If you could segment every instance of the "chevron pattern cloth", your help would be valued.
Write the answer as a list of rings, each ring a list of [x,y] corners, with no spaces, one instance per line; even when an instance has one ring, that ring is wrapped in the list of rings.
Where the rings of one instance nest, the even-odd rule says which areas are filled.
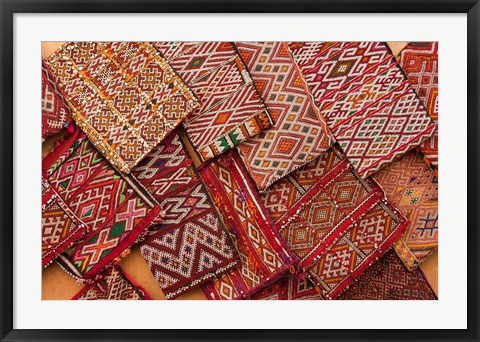
[[[50,73],[44,61],[42,59],[42,142],[49,137],[59,132],[70,124],[72,119],[68,107],[54,82]]]
[[[399,61],[402,68],[406,74],[410,83],[420,98],[432,119],[438,123],[438,42],[411,42],[400,52]],[[438,129],[436,129],[434,134],[431,138],[426,140],[420,145],[419,150],[423,153],[425,160],[436,173],[438,169]]]
[[[83,43],[67,43],[47,59],[47,63],[54,75],[58,85],[71,109],[73,118],[86,134],[96,148],[102,152],[108,160],[122,172],[127,173],[194,110],[198,103],[189,89],[152,45],[148,43],[125,42],[103,43],[85,42]]]
[[[86,284],[71,300],[146,300],[151,299],[146,290],[134,282],[132,278],[118,265],[116,265],[110,269],[104,277],[93,284]]]
[[[132,174],[155,199],[165,211],[164,218],[156,225],[155,230],[145,241],[141,242],[141,253],[151,269],[152,273],[168,299],[174,299],[194,286],[198,286],[218,274],[236,265],[238,261],[238,255],[197,172],[193,166],[191,159],[184,149],[180,136],[180,131],[176,130],[171,134],[132,170]]]
[[[133,244],[138,237],[145,233],[146,229],[160,213],[160,206],[147,196],[140,195],[134,183],[130,182],[111,166],[98,150],[83,135],[78,128],[74,133],[43,160],[43,169],[44,187],[53,193],[59,206],[65,207],[69,220],[63,215],[63,220],[57,228],[66,231],[69,224],[76,222],[87,233],[79,240],[69,240],[62,245],[62,249],[68,248],[57,259],[61,266],[74,277],[88,281],[92,281],[106,268],[118,260],[125,250]],[[43,239],[52,240],[54,235],[49,219],[51,206],[46,205],[43,209]],[[51,249],[57,246],[51,245]]]
[[[306,43],[290,43],[289,47],[311,90],[316,103],[342,149],[359,174],[365,178],[411,149],[419,145],[433,134],[436,127],[399,65],[385,43],[379,42],[308,42]]]
[[[219,210],[222,219],[229,228],[229,232],[240,256],[240,264],[204,285],[203,289],[208,299],[241,299],[246,298],[258,289],[279,277],[282,273],[287,272],[293,267],[297,259],[282,241],[261,202],[255,186],[235,150],[201,169],[200,173],[209,191],[212,195],[216,206]]]
[[[373,176],[383,188],[387,196],[405,216],[409,219],[410,223],[402,236],[395,245],[395,250],[408,269],[413,270],[426,259],[438,246],[438,179],[433,171],[424,162],[419,153],[415,150],[409,152],[400,159],[389,165]]]
[[[166,42],[67,42],[49,57],[42,57],[42,142],[42,180],[42,268],[54,262],[84,286],[72,299],[83,300],[139,300],[151,298],[120,266],[133,246],[142,264],[150,280],[169,299],[249,300],[408,299],[438,299],[421,270],[433,263],[418,267],[438,249],[438,42],[401,43],[404,48],[395,56],[385,42]]]
[[[199,100],[200,105],[183,124],[201,160],[205,161],[225,152],[272,125],[273,121],[260,98],[249,74],[235,49],[233,44],[228,42],[206,42],[192,43],[176,42],[160,42],[153,45],[165,56],[173,68],[187,83]]]
[[[274,182],[317,157],[327,150],[333,142],[331,134],[313,101],[311,95],[298,67],[292,57],[286,43],[263,43],[244,42],[235,44],[242,59],[250,71],[253,81],[275,122],[272,128],[262,132],[257,136],[242,143],[237,147],[259,191],[263,191]]]

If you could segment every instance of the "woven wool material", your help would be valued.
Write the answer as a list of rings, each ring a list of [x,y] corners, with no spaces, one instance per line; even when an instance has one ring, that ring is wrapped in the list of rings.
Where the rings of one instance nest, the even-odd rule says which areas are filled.
[[[412,86],[422,101],[432,119],[438,123],[438,42],[411,42],[400,52],[399,61],[402,68],[406,74]],[[437,172],[438,170],[438,129],[436,129],[434,136],[424,141],[419,148],[423,154],[426,162]]]
[[[335,43],[319,42],[289,43],[290,49],[303,74],[323,117],[349,160],[364,179],[409,150],[419,145],[434,133],[435,125],[386,44],[377,42],[339,42]]]
[[[52,79],[52,75],[42,59],[42,142],[49,137],[59,132],[70,124],[72,119],[67,105],[63,100],[63,98]]]
[[[241,263],[237,266],[204,285],[203,289],[208,299],[240,299],[245,298],[258,289],[271,282],[290,269],[297,262],[296,258],[289,250],[275,230],[274,226],[261,202],[254,184],[235,150],[217,159],[201,169],[200,173],[220,212],[222,219],[229,228],[229,232],[235,244],[240,256]]]
[[[351,165],[337,148],[333,146],[330,150],[312,162],[295,171],[269,188],[262,196],[263,201],[275,221],[281,235],[295,254],[300,258],[299,268],[301,272],[305,272],[317,258],[357,220],[383,198],[383,191],[375,184],[368,180],[364,181],[353,169]]]
[[[333,142],[333,138],[315,104],[299,69],[292,57],[286,43],[248,43],[235,44],[252,77],[254,83],[275,122],[271,129],[261,132],[258,136],[241,143],[238,147],[241,156],[259,190],[263,191],[274,182],[317,157],[328,149]]]
[[[118,265],[116,265],[110,269],[104,277],[93,284],[85,285],[71,300],[146,300],[151,299],[146,290],[141,287],[133,281],[129,275]]]
[[[143,160],[132,170],[132,174],[149,192],[162,207],[165,211],[163,218],[156,226],[157,231],[152,233],[141,245],[140,250],[144,258],[151,269],[152,273],[168,299],[175,298],[193,287],[198,286],[218,274],[236,265],[238,261],[238,255],[217,213],[206,190],[181,142],[178,129],[160,144]]]
[[[291,275],[285,275],[274,283],[253,294],[250,298],[252,300],[317,300],[324,299],[320,294],[318,288],[308,279],[303,279],[297,278]]]
[[[146,229],[160,213],[160,206],[149,197],[142,194],[131,179],[122,177],[121,173],[115,170],[95,147],[88,141],[83,133],[78,129],[43,160],[43,169],[44,187],[55,194],[56,200],[62,207],[67,208],[67,214],[75,218],[84,225],[87,234],[70,247],[57,258],[58,263],[74,277],[90,281],[119,258],[126,249],[131,246],[138,237],[145,233]],[[50,212],[50,207],[46,205],[43,209],[44,237],[46,230],[50,229],[51,225],[47,219]],[[68,225],[67,219],[64,224]]]
[[[53,189],[49,185],[48,181],[42,181],[42,266],[44,267],[49,264],[85,234],[87,230],[87,226],[74,214]]]
[[[166,61],[149,43],[123,42],[104,43],[83,42],[65,44],[46,61],[54,75],[57,83],[71,109],[73,118],[87,135],[97,149],[101,151],[110,162],[123,172],[127,173],[178,125],[199,105],[194,96],[182,80],[175,73]]]
[[[340,295],[335,299],[342,300],[433,300],[438,299],[425,277],[420,270],[409,272],[404,266],[401,261],[393,250],[389,250],[380,259],[375,262],[353,283]],[[256,300],[294,300],[317,299],[324,299],[315,284],[308,279],[299,279],[292,276],[285,276],[274,283],[253,294],[249,299]]]
[[[312,265],[307,276],[319,290],[322,296],[328,299],[334,299],[387,250],[393,245],[403,232],[408,222],[388,201],[379,202],[359,219],[351,225],[349,229],[316,259]]]
[[[404,266],[394,251],[390,250],[361,275],[356,282],[351,285],[347,290],[338,297],[338,299],[355,300],[433,300],[438,299],[425,277],[419,269],[413,272],[409,272]]]
[[[199,100],[200,105],[183,124],[201,160],[205,161],[229,150],[235,146],[271,126],[273,121],[260,98],[253,84],[249,73],[234,48],[233,43],[223,42],[202,42],[196,43],[174,42],[160,42],[153,45],[165,56],[173,68],[188,84]]]
[[[424,162],[419,154],[414,149],[399,159],[378,172],[373,176],[383,188],[387,196],[410,221],[410,223],[402,237],[395,245],[395,250],[408,269],[414,269],[426,259],[438,246],[438,180],[434,173]]]
[[[273,185],[262,196],[262,200],[277,226],[281,235],[295,254],[301,259],[295,277],[306,281],[301,284],[293,283],[289,286],[295,288],[305,286],[310,282],[322,298],[334,298],[364,270],[374,259],[378,257],[399,238],[407,223],[405,218],[384,198],[384,193],[378,184],[372,179],[363,180],[356,172],[337,146],[333,146],[328,152]],[[308,295],[312,294],[310,290],[304,289]]]

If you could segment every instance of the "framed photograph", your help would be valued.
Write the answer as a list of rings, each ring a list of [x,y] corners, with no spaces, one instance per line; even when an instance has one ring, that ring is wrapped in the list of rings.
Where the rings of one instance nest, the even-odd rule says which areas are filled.
[[[479,43],[479,1],[376,2],[352,1],[278,2],[252,1],[215,2],[119,1],[72,2],[64,1],[2,1],[2,151],[1,270],[1,340],[186,340],[205,339],[276,340],[323,339],[327,340],[416,339],[479,340],[477,198]]]

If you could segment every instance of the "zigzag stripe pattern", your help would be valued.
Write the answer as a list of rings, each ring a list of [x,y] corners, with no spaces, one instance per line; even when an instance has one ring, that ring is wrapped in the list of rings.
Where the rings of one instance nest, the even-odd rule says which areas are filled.
[[[206,161],[229,150],[238,144],[272,125],[272,120],[253,85],[249,74],[231,43],[225,42],[206,42],[197,44],[181,43],[155,43],[155,47],[166,56],[174,69],[189,85],[196,95],[201,104],[188,119],[184,122],[184,126],[190,139],[195,147],[201,161]]]
[[[425,110],[420,100],[404,75],[400,67],[385,44],[377,42],[340,43],[328,44],[321,42],[309,42],[307,43],[290,43],[290,48],[295,60],[302,62],[300,67],[311,90],[316,103],[341,147],[360,175],[365,178],[372,174],[407,151],[417,146],[434,133],[435,125]]]
[[[235,43],[243,61],[249,69],[255,85],[263,99],[275,123],[271,129],[262,132],[256,137],[242,143],[238,147],[241,156],[259,190],[263,191],[274,182],[317,157],[329,148],[333,140],[328,129],[312,99],[311,95],[298,67],[292,59],[286,43]]]
[[[147,190],[163,209],[162,220],[156,223],[153,227],[151,235],[144,242],[140,242],[140,249],[143,256],[151,268],[152,273],[168,299],[174,298],[214,276],[234,266],[237,262],[238,256],[216,212],[213,204],[195,168],[191,159],[184,149],[180,136],[185,133],[179,128],[173,132],[133,169],[131,175]]]
[[[241,263],[237,266],[226,272],[220,277],[205,284],[203,289],[208,299],[236,299],[245,298],[258,289],[272,281],[286,271],[296,262],[296,258],[291,254],[286,246],[281,243],[281,239],[260,202],[257,192],[250,178],[237,153],[232,151],[201,169],[200,174],[212,196],[225,224],[230,226],[229,232],[239,253]]]
[[[230,245],[227,233],[224,231],[217,215],[212,212],[205,215],[198,215],[178,228],[160,232],[151,236],[141,247],[141,252],[161,288],[165,291],[168,299],[173,298],[185,291],[182,287],[184,283],[183,279],[198,279],[202,282],[233,266],[237,262],[233,262],[236,252]]]

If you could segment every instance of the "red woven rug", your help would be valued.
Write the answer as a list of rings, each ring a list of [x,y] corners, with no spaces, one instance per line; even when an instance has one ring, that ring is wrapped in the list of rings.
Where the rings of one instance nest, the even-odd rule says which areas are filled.
[[[389,250],[379,259],[375,262],[361,275],[341,294],[335,299],[342,300],[435,300],[437,298],[420,269],[410,273],[404,266],[401,261],[393,250]],[[289,300],[324,299],[319,292],[319,288],[312,282],[308,278],[304,280],[296,278],[292,276],[285,276],[280,279],[271,285],[264,288],[250,297],[253,300]]]
[[[55,239],[59,231],[71,231],[68,226],[71,222],[80,223],[87,234],[69,248],[74,239],[61,238],[62,243],[51,247],[61,246],[61,250],[69,247],[57,260],[61,266],[73,276],[80,279],[91,280],[98,277],[103,270],[110,265],[145,232],[148,227],[160,213],[160,207],[151,197],[139,190],[139,186],[129,178],[124,178],[120,172],[116,171],[85,137],[78,129],[43,159],[43,167],[44,188],[48,190],[45,195],[54,197],[57,205],[63,208],[70,220],[55,223],[55,230],[49,220],[51,206],[43,207],[43,237],[46,242]],[[49,199],[44,197],[43,204],[48,203]],[[49,253],[45,262],[52,259]]]
[[[59,132],[64,128],[68,127],[71,122],[71,115],[67,105],[64,101],[63,98],[52,79],[52,75],[42,59],[42,142],[49,137]]]
[[[272,185],[262,196],[262,200],[277,226],[280,234],[300,260],[296,276],[302,279],[306,277],[321,290],[322,297],[333,298],[367,267],[370,262],[379,256],[399,238],[406,224],[406,219],[393,208],[384,198],[383,192],[376,182],[370,179],[364,180],[360,177],[335,145],[320,157]]]
[[[290,49],[303,74],[323,117],[349,160],[364,179],[409,150],[419,145],[434,133],[435,125],[386,44],[381,42],[306,42],[306,43],[289,43]]]
[[[289,250],[275,230],[274,226],[260,200],[254,184],[236,152],[232,152],[215,160],[201,169],[200,174],[213,198],[223,220],[228,228],[240,256],[241,263],[213,280],[205,284],[203,288],[208,299],[241,299],[246,297],[263,286],[273,281],[283,273],[288,272],[296,262],[296,258]]]
[[[253,81],[275,122],[272,128],[239,145],[238,149],[243,160],[258,189],[262,191],[269,187],[272,183],[312,160],[327,150],[333,142],[332,136],[312,99],[310,91],[290,53],[286,43],[262,43],[246,42],[235,44],[252,77]]]
[[[438,246],[438,180],[434,173],[423,160],[417,151],[413,150],[378,172],[373,176],[383,188],[387,196],[405,216],[409,219],[410,223],[401,238],[395,244],[395,249],[407,268],[414,269],[426,259]]]
[[[134,282],[134,280],[118,265],[116,265],[110,269],[104,277],[93,284],[85,285],[71,300],[146,300],[151,299],[146,290]]]
[[[127,173],[179,124],[198,106],[198,102],[188,88],[151,44],[138,42],[117,42],[109,43],[87,42],[65,43],[46,60],[49,67],[72,112],[72,117],[86,134],[95,147],[104,154],[107,159],[121,171]]]
[[[399,61],[402,68],[405,72],[413,88],[421,99],[429,114],[435,122],[438,122],[438,42],[411,42],[400,52]],[[436,173],[438,170],[438,129],[436,129],[434,136],[422,143],[419,148],[424,156],[426,161]]]
[[[424,276],[420,269],[410,273],[404,266],[394,251],[390,250],[359,277],[338,299],[363,300],[435,300],[437,297]]]
[[[203,184],[182,144],[178,130],[170,135],[133,169],[131,174],[148,190],[165,211],[163,219],[155,226],[155,230],[141,245],[141,252],[159,285],[168,299],[174,298],[194,287],[199,285],[218,274],[236,265],[238,261],[238,255],[229,237]]]
[[[248,71],[241,60],[232,43],[226,42],[202,42],[196,43],[174,42],[159,42],[153,44],[164,55],[174,69],[187,83],[198,98],[200,105],[185,122],[184,126],[199,156],[200,160],[205,161],[227,151],[272,125],[273,121],[259,96]]]

